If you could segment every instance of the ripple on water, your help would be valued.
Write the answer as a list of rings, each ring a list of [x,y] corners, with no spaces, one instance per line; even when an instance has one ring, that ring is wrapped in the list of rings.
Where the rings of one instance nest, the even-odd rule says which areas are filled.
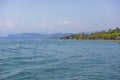
[[[34,40],[21,40],[20,43],[20,47],[16,49],[16,40],[11,41],[3,40],[2,43],[0,39],[1,46],[0,44],[0,80],[62,80],[111,80],[120,80],[120,52],[120,46],[117,44],[109,42],[99,41],[74,41],[76,40],[71,41],[67,41],[49,40],[44,40],[40,41]]]

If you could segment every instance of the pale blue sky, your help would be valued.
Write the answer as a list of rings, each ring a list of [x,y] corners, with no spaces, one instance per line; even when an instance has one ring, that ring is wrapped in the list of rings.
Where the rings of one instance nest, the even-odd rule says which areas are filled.
[[[120,0],[0,0],[0,33],[19,33],[28,32],[47,33],[66,32],[74,32],[72,33],[95,31],[106,30],[110,28],[113,28],[120,27]]]

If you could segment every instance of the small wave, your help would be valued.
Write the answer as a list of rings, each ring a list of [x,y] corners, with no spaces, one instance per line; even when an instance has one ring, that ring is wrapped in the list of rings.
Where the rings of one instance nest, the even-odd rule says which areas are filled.
[[[24,70],[25,69],[17,69],[13,70],[9,73],[0,75],[0,80],[5,80],[11,77],[16,75]]]

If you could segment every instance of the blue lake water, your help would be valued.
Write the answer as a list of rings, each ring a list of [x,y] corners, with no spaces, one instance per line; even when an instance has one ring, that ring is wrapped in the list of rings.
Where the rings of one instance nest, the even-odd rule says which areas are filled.
[[[80,41],[74,40],[67,40],[63,41],[57,40],[19,40],[19,47],[15,47],[18,42],[17,40],[0,40],[0,80],[120,80],[120,44],[119,44],[115,42],[95,41],[91,41],[81,40]]]

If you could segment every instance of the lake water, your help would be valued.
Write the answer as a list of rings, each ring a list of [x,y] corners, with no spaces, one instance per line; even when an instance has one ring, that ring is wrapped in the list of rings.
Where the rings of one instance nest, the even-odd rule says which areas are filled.
[[[67,40],[63,41],[57,40],[19,40],[19,46],[17,48],[16,45],[18,42],[17,40],[0,40],[0,80],[120,80],[120,44],[114,42],[96,41],[91,41],[79,40],[81,41],[73,40]]]

